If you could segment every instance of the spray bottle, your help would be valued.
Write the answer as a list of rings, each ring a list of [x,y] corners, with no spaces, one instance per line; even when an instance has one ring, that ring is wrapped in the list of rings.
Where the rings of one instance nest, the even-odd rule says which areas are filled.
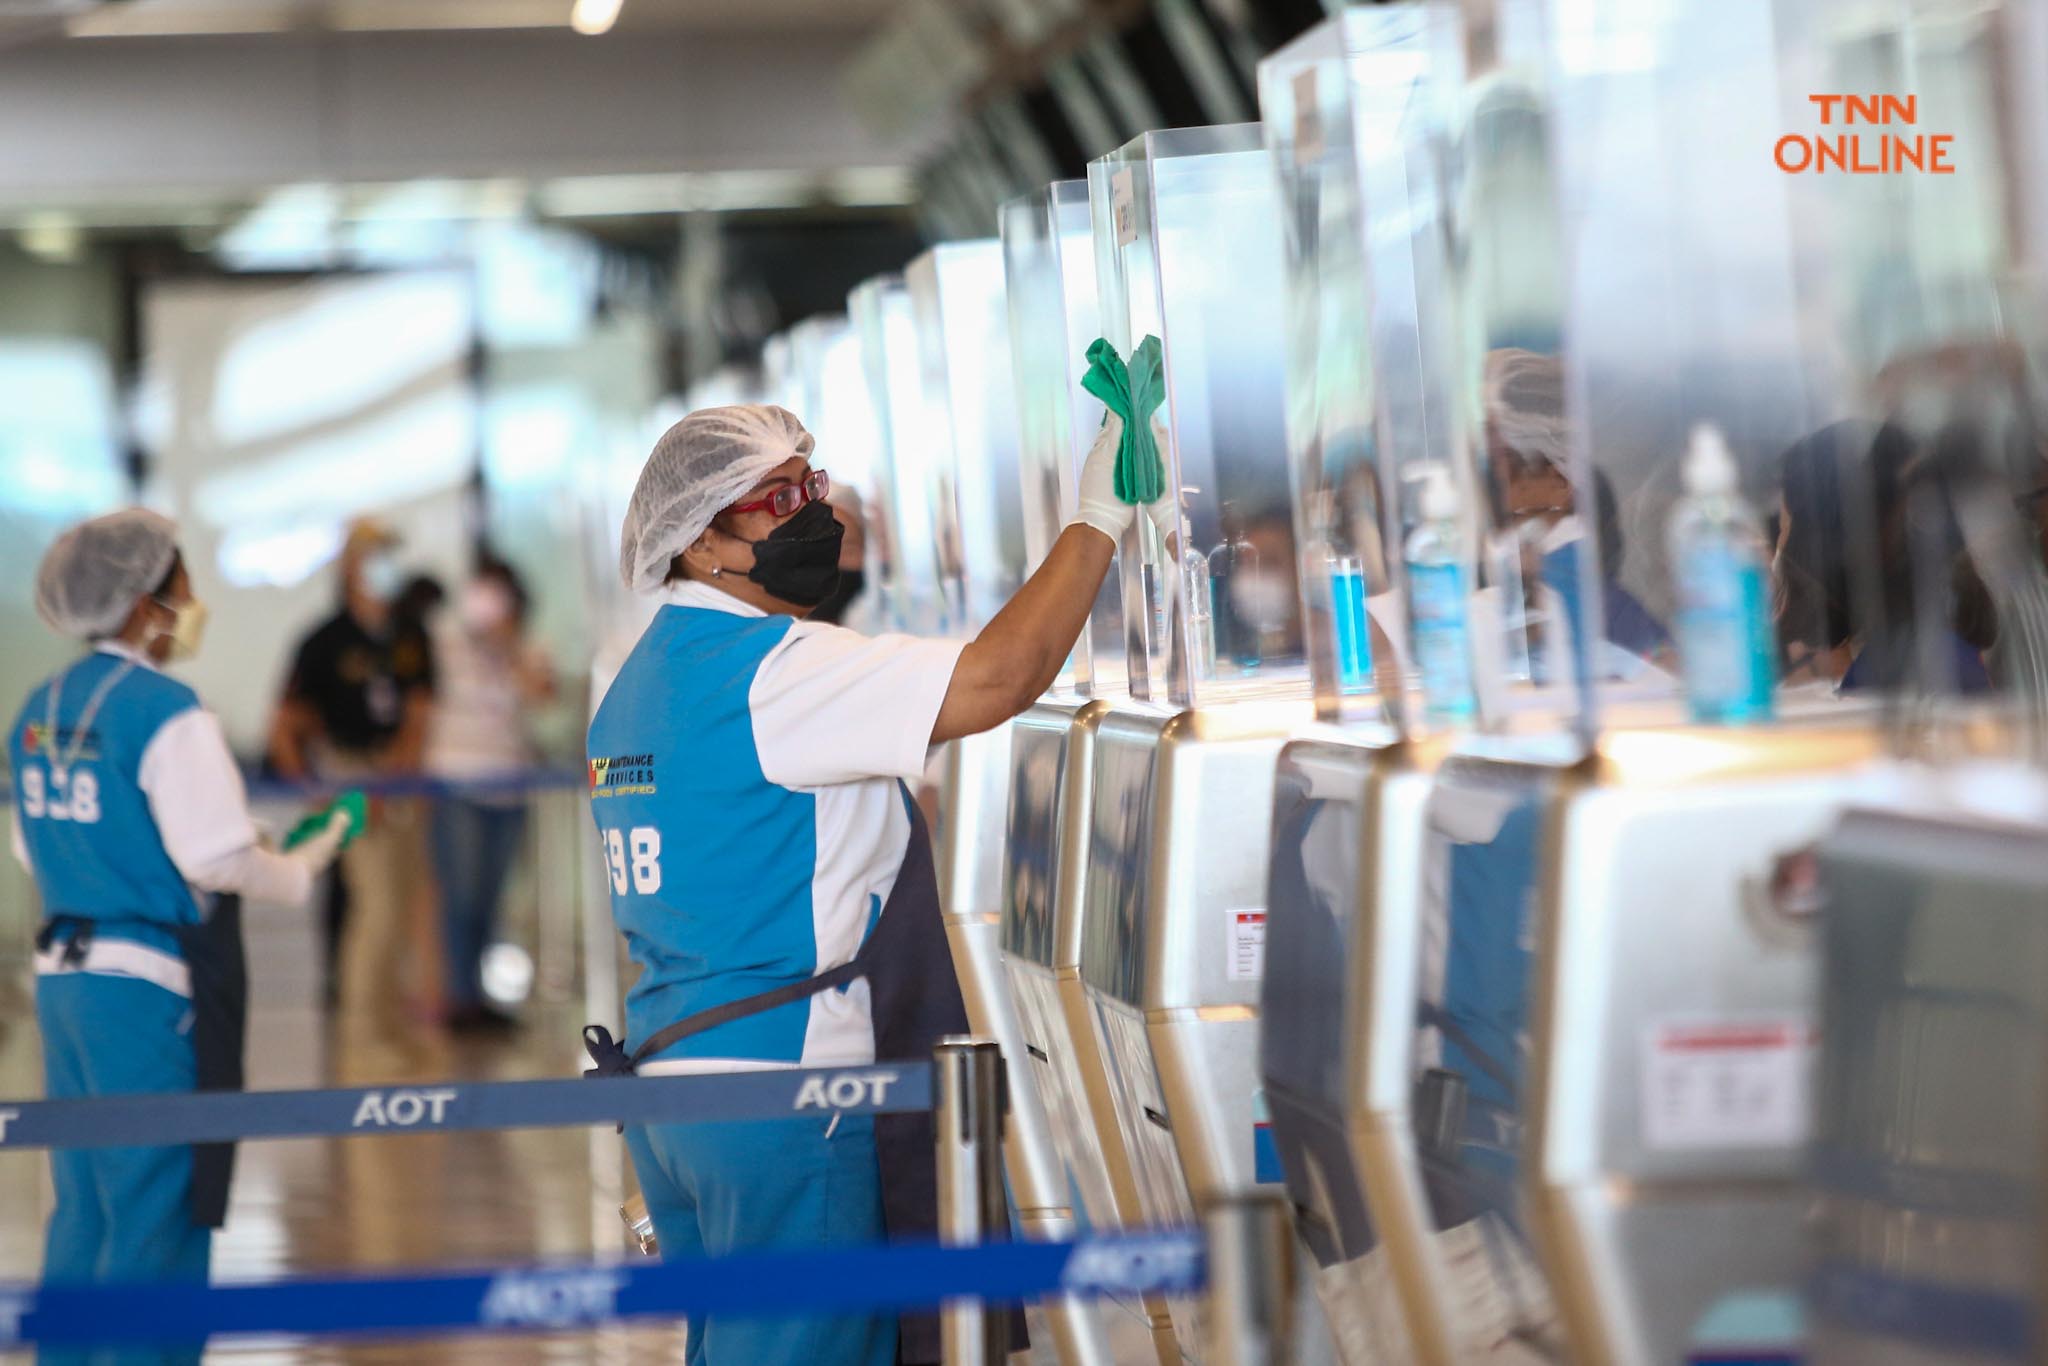
[[[1405,543],[1414,649],[1421,673],[1426,717],[1437,725],[1469,724],[1476,712],[1471,668],[1466,577],[1460,552],[1459,499],[1447,465],[1431,464],[1411,470],[1408,477],[1420,480],[1419,522]]]
[[[1672,512],[1669,541],[1677,608],[1677,634],[1686,691],[1693,719],[1713,724],[1740,724],[1767,719],[1771,715],[1775,651],[1770,611],[1764,539],[1757,518],[1740,495],[1738,468],[1720,432],[1710,424],[1694,428],[1683,469],[1684,495]]]

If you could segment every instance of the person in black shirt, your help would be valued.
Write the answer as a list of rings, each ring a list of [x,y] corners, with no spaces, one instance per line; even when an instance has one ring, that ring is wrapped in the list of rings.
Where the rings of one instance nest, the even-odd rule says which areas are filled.
[[[303,639],[296,652],[271,732],[270,755],[274,767],[286,780],[336,780],[414,775],[420,771],[434,680],[432,653],[424,630],[404,628],[394,610],[401,577],[392,556],[398,538],[381,524],[365,521],[352,525],[340,559],[342,608]],[[377,1031],[396,1025],[411,891],[425,864],[418,799],[402,797],[375,801],[370,826],[340,861],[348,912],[330,949],[340,1009],[348,1021]]]

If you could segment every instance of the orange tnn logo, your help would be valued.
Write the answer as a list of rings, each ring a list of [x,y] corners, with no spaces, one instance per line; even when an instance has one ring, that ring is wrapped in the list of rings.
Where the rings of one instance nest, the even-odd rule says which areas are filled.
[[[1853,175],[1896,174],[1910,170],[1930,174],[1954,174],[1953,135],[1914,131],[1918,122],[1918,96],[1815,94],[1807,98],[1818,109],[1822,127],[1837,130],[1813,135],[1790,133],[1776,140],[1773,155],[1778,168],[1789,174],[1834,172]]]

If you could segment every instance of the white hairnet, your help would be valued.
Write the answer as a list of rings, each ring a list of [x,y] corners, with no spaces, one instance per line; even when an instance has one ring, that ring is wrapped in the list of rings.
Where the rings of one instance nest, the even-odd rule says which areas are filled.
[[[622,523],[620,570],[622,581],[633,592],[653,592],[665,581],[671,560],[699,538],[717,513],[739,499],[772,470],[793,457],[810,455],[815,441],[793,414],[778,406],[748,404],[697,410],[676,423],[658,440],[641,473]]]
[[[176,556],[176,527],[169,519],[143,508],[128,508],[85,521],[62,533],[43,556],[35,581],[35,603],[39,616],[54,629],[68,636],[94,640],[121,629],[138,599],[156,590],[171,570]]]
[[[1546,461],[1561,471],[1567,470],[1570,444],[1566,417],[1563,363],[1559,357],[1515,348],[1502,348],[1489,353],[1485,360],[1483,388],[1486,414],[1499,441],[1529,462]]]

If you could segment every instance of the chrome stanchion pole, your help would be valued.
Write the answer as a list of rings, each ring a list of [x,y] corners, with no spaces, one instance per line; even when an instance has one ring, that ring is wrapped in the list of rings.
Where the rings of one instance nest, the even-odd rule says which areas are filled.
[[[935,1127],[939,1237],[946,1244],[968,1245],[1008,1238],[1008,1213],[1002,1170],[1003,1059],[995,1041],[956,1036],[941,1040],[935,1048]],[[1002,1366],[1010,1339],[1008,1310],[969,1299],[946,1302],[941,1309],[941,1354],[945,1366]]]
[[[1204,1221],[1208,1250],[1208,1353],[1205,1366],[1287,1366],[1292,1360],[1292,1321],[1294,1278],[1293,1240],[1286,1200],[1277,1194],[1246,1194],[1219,1199],[1208,1208]]]

